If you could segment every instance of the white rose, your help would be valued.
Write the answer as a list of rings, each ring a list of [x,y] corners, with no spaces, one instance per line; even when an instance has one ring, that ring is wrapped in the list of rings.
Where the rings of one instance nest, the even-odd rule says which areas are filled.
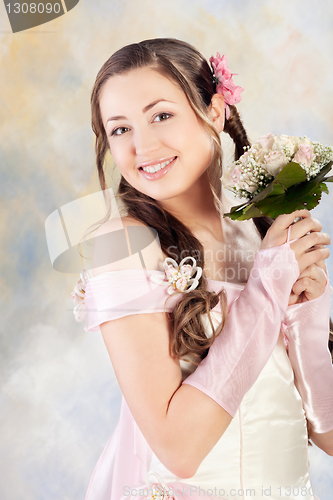
[[[231,175],[234,169],[232,168],[226,168],[224,169],[223,170],[223,174],[221,180],[224,187],[228,188],[232,186],[234,186],[234,184],[231,180]]]
[[[292,137],[287,135],[282,135],[278,137],[275,137],[275,142],[273,147],[273,151],[282,151],[282,148],[286,148],[289,155],[293,155],[297,149],[298,144],[300,140],[296,137]]]
[[[282,169],[286,164],[287,166],[288,161],[286,157],[283,152],[279,151],[273,151],[266,155],[265,156],[265,162],[264,166],[269,174],[270,174],[275,177]]]
[[[239,161],[243,164],[241,165],[246,166],[250,154],[249,151],[246,151],[239,159]]]
[[[244,185],[244,189],[249,192],[252,193],[258,189],[258,185],[254,184],[249,184],[251,185]]]
[[[266,149],[259,149],[259,150],[255,152],[254,157],[255,161],[260,164],[263,163],[265,163],[265,156],[270,152]]]

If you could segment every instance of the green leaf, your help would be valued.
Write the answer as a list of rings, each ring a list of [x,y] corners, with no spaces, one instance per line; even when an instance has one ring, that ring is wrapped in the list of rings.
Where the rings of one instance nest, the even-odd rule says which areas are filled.
[[[274,186],[272,180],[272,182],[250,200],[250,203],[259,201],[262,199],[266,198],[273,190]]]
[[[329,194],[329,192],[328,188],[325,183],[321,182],[323,183],[320,183],[321,188],[322,192],[327,193],[325,194]]]
[[[278,183],[286,189],[296,184],[306,181],[306,174],[302,167],[298,163],[290,162],[281,170],[272,183]]]
[[[288,192],[286,196],[286,201],[292,204],[300,205],[300,208],[305,208],[309,210],[313,209],[314,207],[318,205],[321,198],[322,190],[321,183],[316,183],[308,182],[306,186],[302,186],[302,193],[298,188],[299,186],[292,187]],[[312,186],[309,185],[312,184]]]
[[[245,217],[238,220],[247,220],[254,217],[260,217],[263,215],[262,213],[255,204],[251,204],[251,205],[243,210],[243,212]]]
[[[324,180],[324,176],[331,170],[333,162],[331,161],[327,164],[326,164],[312,180],[313,181],[320,182]],[[327,178],[330,179],[330,178],[331,177]],[[325,181],[326,183],[326,178]]]
[[[285,194],[283,193],[291,186],[306,181],[306,174],[300,165],[296,163],[290,162],[282,169],[276,177],[270,184],[251,199],[251,203],[255,203],[268,197]]]
[[[281,214],[286,213],[290,213],[296,210],[304,208],[310,210],[319,204],[323,192],[328,193],[326,182],[333,182],[333,176],[325,177],[327,173],[332,167],[333,162],[331,161],[321,169],[317,176],[310,181],[306,181],[306,174],[300,165],[292,162],[285,166],[277,176],[268,186],[255,196],[247,203],[233,207],[230,213],[224,215],[224,217],[229,217],[235,220],[245,220],[266,215],[270,217],[275,218]]]
[[[259,210],[251,203],[252,204],[247,204],[247,206],[240,205],[232,208],[230,213],[226,213],[222,216],[224,217],[229,217],[233,220],[248,220],[254,217],[260,217],[263,215],[260,210]]]

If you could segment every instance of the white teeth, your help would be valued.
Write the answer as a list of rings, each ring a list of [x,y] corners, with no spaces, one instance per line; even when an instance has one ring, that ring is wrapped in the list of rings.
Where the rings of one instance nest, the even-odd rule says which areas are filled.
[[[169,164],[175,159],[173,158],[170,160],[166,161],[162,163],[156,164],[153,168],[153,166],[142,167],[144,171],[150,173],[154,173],[160,170],[165,167]]]

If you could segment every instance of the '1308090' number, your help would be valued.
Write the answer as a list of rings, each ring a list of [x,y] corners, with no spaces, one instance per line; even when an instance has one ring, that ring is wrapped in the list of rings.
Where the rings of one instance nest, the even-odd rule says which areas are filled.
[[[45,12],[49,14],[53,12],[57,14],[60,13],[61,7],[59,3],[55,3],[53,6],[50,2],[45,4],[40,2],[39,4],[33,3],[15,3],[13,6],[13,13],[30,13],[32,14],[37,13],[41,14]],[[11,12],[11,4],[6,5],[9,15]]]

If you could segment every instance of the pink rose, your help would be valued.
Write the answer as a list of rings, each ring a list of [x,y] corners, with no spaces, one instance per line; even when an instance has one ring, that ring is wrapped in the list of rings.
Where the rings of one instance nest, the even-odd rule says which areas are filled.
[[[287,163],[287,159],[283,153],[279,151],[273,151],[266,155],[265,156],[265,165],[264,165],[268,173],[275,177],[282,169]]]
[[[240,180],[241,171],[239,167],[240,166],[236,166],[232,172],[230,178],[231,181],[235,184],[237,184]]]
[[[274,141],[274,135],[271,133],[270,133],[260,137],[256,142],[260,144],[262,148],[266,149],[270,149],[273,147]]]
[[[180,272],[182,276],[190,278],[192,273],[192,269],[193,269],[191,265],[189,264],[184,264],[186,265],[182,265],[180,269]]]
[[[177,290],[184,292],[186,288],[187,284],[187,281],[185,277],[182,277],[178,278],[175,285],[176,285]]]
[[[312,144],[306,143],[300,143],[298,147],[298,150],[293,159],[293,161],[300,164],[304,164],[306,167],[310,167],[315,157],[314,153],[313,152]]]

